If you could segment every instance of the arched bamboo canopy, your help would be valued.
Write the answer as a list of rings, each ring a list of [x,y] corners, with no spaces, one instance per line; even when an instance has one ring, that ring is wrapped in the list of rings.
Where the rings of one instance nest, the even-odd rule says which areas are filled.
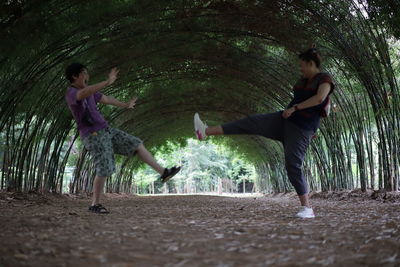
[[[40,190],[60,192],[65,166],[78,137],[75,125],[65,102],[64,96],[68,84],[63,76],[64,69],[70,62],[79,61],[88,66],[92,82],[102,81],[111,67],[119,66],[120,77],[113,86],[102,91],[124,101],[136,95],[139,99],[134,111],[102,106],[102,111],[113,126],[129,132],[144,139],[147,146],[155,150],[167,141],[184,144],[186,139],[193,136],[192,117],[195,112],[200,112],[209,124],[221,123],[257,113],[265,113],[283,109],[290,101],[292,85],[299,76],[297,54],[315,42],[324,58],[324,70],[332,74],[337,85],[333,98],[337,111],[324,121],[317,137],[313,142],[306,161],[307,173],[312,189],[334,190],[354,187],[397,190],[400,173],[400,114],[399,67],[400,5],[398,1],[368,0],[358,1],[328,0],[238,1],[91,1],[32,0],[28,1],[7,1],[1,4],[0,19],[0,123],[3,158],[1,188],[11,190]],[[281,147],[274,142],[258,137],[237,137],[220,140],[245,155],[257,168],[260,178],[258,182],[263,191],[284,191],[290,189],[285,173]],[[73,191],[88,190],[94,167],[83,149],[77,161]],[[138,163],[134,158],[123,161],[125,168],[112,179],[121,182],[120,192],[126,190],[134,177],[132,171]],[[357,167],[351,170],[354,159]]]

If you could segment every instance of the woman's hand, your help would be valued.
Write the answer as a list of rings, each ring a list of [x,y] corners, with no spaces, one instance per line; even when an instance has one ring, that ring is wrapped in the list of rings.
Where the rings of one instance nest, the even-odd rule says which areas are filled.
[[[294,111],[295,113],[295,109],[296,108],[292,107],[291,108],[284,110],[282,114],[282,117],[286,119],[290,117],[293,113]]]

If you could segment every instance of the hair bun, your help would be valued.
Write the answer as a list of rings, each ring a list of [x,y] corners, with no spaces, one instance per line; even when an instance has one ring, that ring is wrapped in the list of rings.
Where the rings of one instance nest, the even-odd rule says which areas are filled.
[[[299,55],[299,58],[304,61],[311,62],[309,61],[314,61],[317,67],[320,67],[321,62],[321,58],[315,44],[316,43],[312,43],[310,48],[309,48],[305,51]]]

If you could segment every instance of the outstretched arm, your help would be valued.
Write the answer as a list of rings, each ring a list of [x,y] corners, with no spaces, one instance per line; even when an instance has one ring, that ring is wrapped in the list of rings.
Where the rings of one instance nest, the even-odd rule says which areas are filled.
[[[123,102],[118,100],[111,96],[102,95],[102,96],[99,102],[103,104],[107,104],[123,108],[129,108],[131,109],[135,106],[137,98],[134,98],[127,102]]]
[[[112,84],[117,78],[118,72],[120,71],[116,68],[113,68],[110,72],[107,80],[93,85],[88,86],[80,90],[78,90],[77,95],[77,100],[81,100],[90,96],[101,90],[103,88]]]

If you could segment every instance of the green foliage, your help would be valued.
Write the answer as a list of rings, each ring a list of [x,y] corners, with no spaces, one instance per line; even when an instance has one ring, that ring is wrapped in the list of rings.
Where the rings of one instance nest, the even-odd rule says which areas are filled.
[[[194,192],[208,192],[217,191],[220,179],[229,179],[235,184],[239,184],[244,178],[248,181],[254,182],[255,176],[255,171],[254,166],[244,160],[238,155],[226,147],[221,145],[217,145],[210,141],[206,142],[200,142],[192,139],[188,139],[187,146],[183,147],[169,142],[160,149],[155,156],[160,163],[165,166],[181,165],[182,169],[168,184],[169,188],[175,192],[185,192],[189,193]],[[159,176],[149,166],[144,166],[136,172],[134,176],[135,183],[140,187],[139,192],[147,192],[152,182],[156,182]],[[162,184],[157,183],[156,192],[163,192]]]

